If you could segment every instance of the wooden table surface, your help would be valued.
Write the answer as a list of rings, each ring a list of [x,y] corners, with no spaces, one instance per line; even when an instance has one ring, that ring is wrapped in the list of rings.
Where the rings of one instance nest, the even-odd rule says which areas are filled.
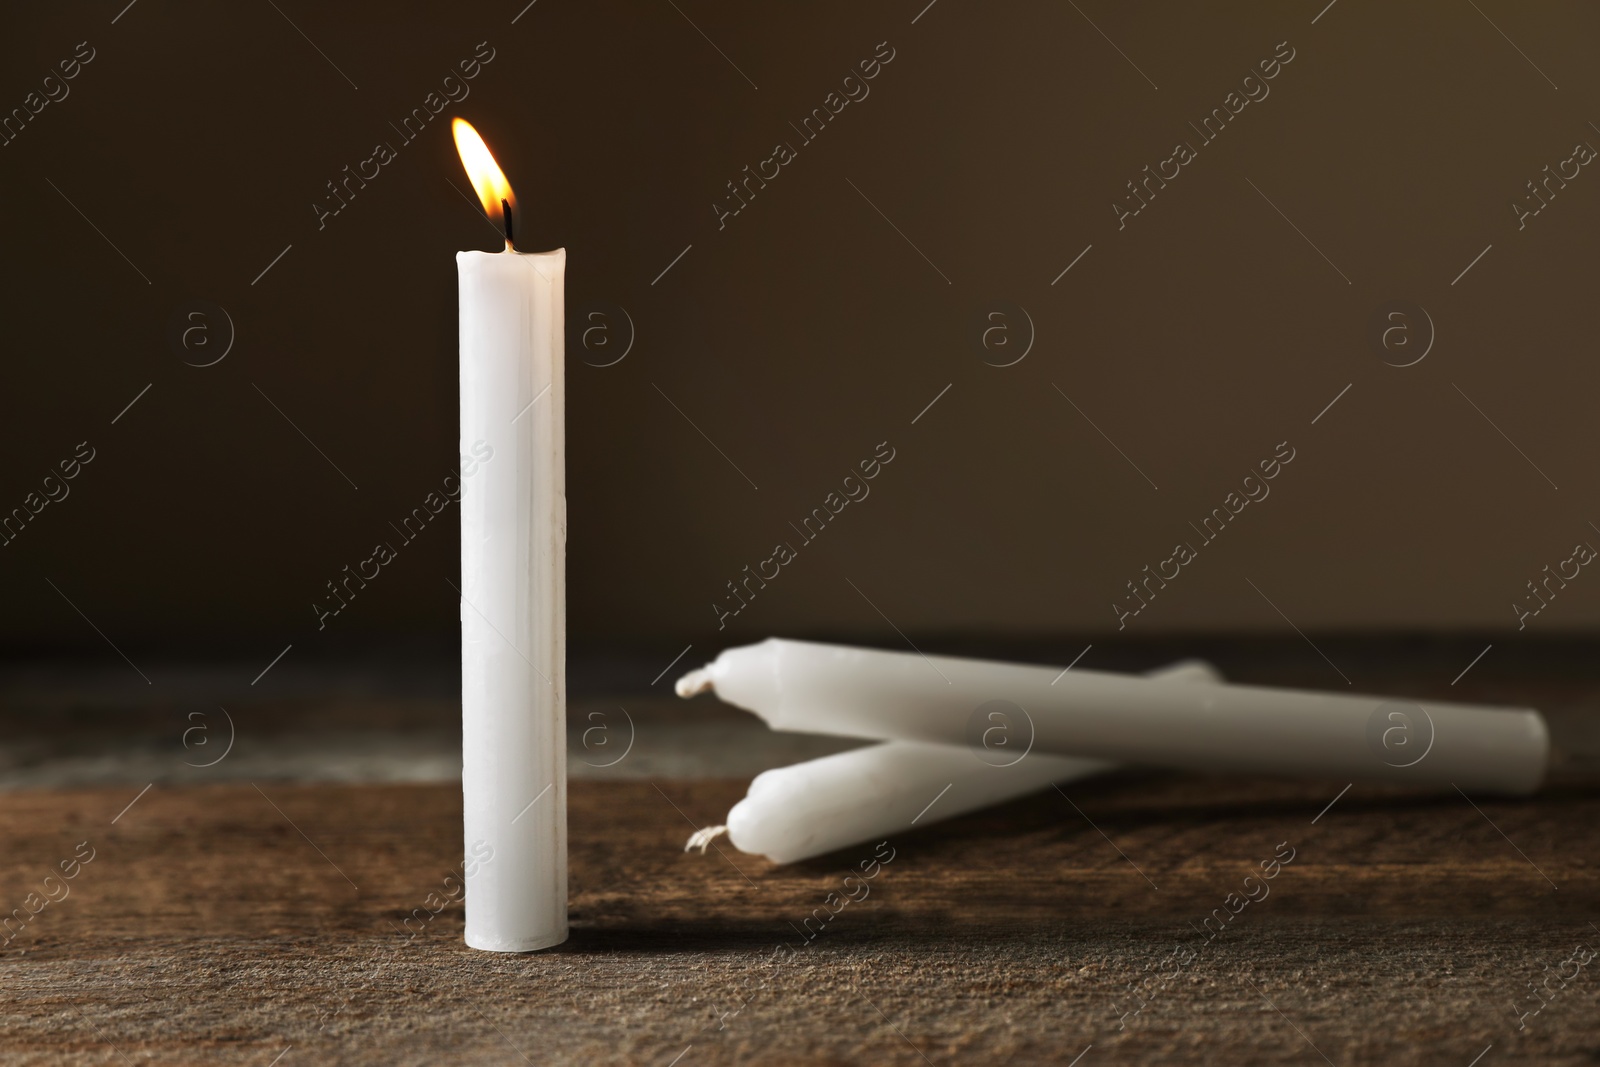
[[[703,856],[679,851],[692,828],[722,819],[744,782],[576,781],[571,790],[571,940],[557,950],[518,957],[466,950],[459,906],[438,907],[460,849],[460,792],[450,785],[235,784],[152,788],[135,803],[125,787],[11,793],[3,813],[5,903],[19,907],[59,862],[88,854],[63,899],[46,904],[0,955],[0,1044],[6,1063],[486,1063],[874,1063],[1077,1062],[1471,1064],[1592,1062],[1600,1055],[1600,974],[1573,961],[1576,946],[1596,947],[1600,789],[1564,785],[1525,803],[1414,795],[1356,785],[1323,813],[1343,785],[1126,773],[1024,801],[790,868],[722,848]],[[886,856],[862,899],[825,904],[852,866]],[[1201,923],[1216,910],[1232,918],[1209,940]],[[1293,855],[1268,882],[1260,863]]]
[[[724,838],[705,856],[680,851],[692,829],[721,822],[756,770],[829,751],[837,742],[778,735],[708,700],[682,705],[647,687],[662,663],[638,664],[633,697],[575,702],[568,734],[579,737],[596,709],[626,710],[631,750],[617,766],[574,747],[569,799],[572,938],[556,950],[517,957],[466,950],[459,905],[444,898],[461,855],[458,708],[449,671],[394,666],[348,675],[284,664],[270,686],[247,687],[260,664],[203,670],[146,665],[153,684],[127,685],[114,661],[103,672],[30,665],[0,672],[0,918],[0,1064],[332,1064],[712,1063],[1407,1064],[1593,1064],[1600,1059],[1600,857],[1600,785],[1591,771],[1563,763],[1537,797],[1515,801],[1354,785],[1126,771],[786,868],[735,851]],[[1600,734],[1600,697],[1587,648],[1498,647],[1457,687],[1449,682],[1484,646],[1318,642],[1365,691],[1540,705],[1567,734]],[[1310,686],[1340,684],[1323,659],[1293,638],[1278,644],[1094,651],[1130,670],[1198,651],[1241,680]],[[227,706],[238,742],[218,765],[189,729]],[[863,892],[844,876],[884,855]],[[65,860],[76,877],[44,883]]]

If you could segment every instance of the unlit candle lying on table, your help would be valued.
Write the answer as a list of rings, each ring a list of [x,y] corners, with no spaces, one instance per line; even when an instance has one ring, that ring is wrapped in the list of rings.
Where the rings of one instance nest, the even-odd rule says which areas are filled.
[[[721,699],[756,713],[775,729],[878,739],[976,745],[994,710],[1009,710],[1031,729],[1033,752],[1189,769],[1399,782],[1510,794],[1531,793],[1545,774],[1550,740],[1543,718],[1536,711],[1236,685],[1172,686],[1126,675],[1023,665],[773,639],[724,651],[716,661],[680,680],[680,693],[713,688]]]

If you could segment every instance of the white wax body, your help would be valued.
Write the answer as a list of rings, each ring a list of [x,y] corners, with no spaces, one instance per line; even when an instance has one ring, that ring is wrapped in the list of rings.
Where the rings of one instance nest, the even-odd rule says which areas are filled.
[[[466,849],[465,941],[476,949],[529,952],[567,939],[565,673],[564,304],[565,250],[537,254],[459,252],[461,453],[466,465],[460,494],[464,840]]]
[[[1028,753],[1013,763],[988,763],[968,746],[911,741],[888,741],[761,773],[752,781],[746,797],[730,810],[727,821],[730,842],[742,852],[763,855],[777,863],[791,863],[858,844],[876,841],[1029,794],[1055,783],[1079,779],[1117,766],[1106,761]],[[1175,685],[1222,681],[1222,676],[1205,662],[1185,662],[1150,673],[1151,679]]]
[[[998,699],[1022,706],[1032,723],[1035,752],[1191,769],[1400,782],[1511,794],[1534,791],[1545,773],[1549,733],[1537,711],[1235,685],[1168,686],[1137,677],[1075,669],[1063,676],[1054,668],[773,639],[725,651],[703,670],[722,699],[756,713],[776,729],[871,738],[966,744],[979,706]]]

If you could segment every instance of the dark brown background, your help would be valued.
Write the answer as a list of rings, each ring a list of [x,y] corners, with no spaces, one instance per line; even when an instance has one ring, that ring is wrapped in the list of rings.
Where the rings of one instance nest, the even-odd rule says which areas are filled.
[[[1297,448],[1296,462],[1130,627],[1143,632],[1286,629],[1251,581],[1303,630],[1515,629],[1513,598],[1594,529],[1593,230],[1600,217],[1600,178],[1586,170],[1520,233],[1509,205],[1527,181],[1596,133],[1595,8],[1580,4],[1333,5],[1195,5],[897,3],[885,5],[579,4],[566,0],[482,4],[238,5],[115,0],[10,14],[0,50],[0,109],[15,106],[81,40],[98,56],[0,157],[0,208],[6,251],[0,510],[11,508],[85,438],[99,457],[0,557],[0,631],[13,647],[105,646],[59,591],[123,648],[321,647],[424,633],[448,651],[455,614],[453,511],[318,635],[310,603],[452,469],[455,444],[454,251],[495,241],[468,203],[446,122],[457,111],[479,125],[520,192],[531,246],[570,249],[569,311],[599,300],[627,309],[638,339],[621,364],[591,368],[570,345],[571,621],[576,649],[617,641],[663,650],[784,633],[906,633],[1108,631],[1124,580],[1158,560],[1280,440]],[[898,449],[893,466],[720,635],[711,602],[883,439]],[[497,52],[471,90],[320,232],[310,204],[485,39]],[[1110,203],[1285,39],[1297,58],[1121,233]],[[718,230],[711,203],[884,40],[896,59],[743,213]],[[168,341],[168,318],[192,297],[222,304],[238,328],[233,352],[213,368],[186,367]],[[1384,365],[1365,333],[1375,309],[1394,298],[1422,303],[1439,332],[1428,359],[1404,370]],[[973,324],[998,301],[1026,308],[1038,341],[1015,367],[985,366]],[[1580,578],[1529,627],[1548,633],[1600,623],[1600,579]],[[1054,382],[1160,489],[1156,489],[1051,386]],[[359,490],[298,434],[261,394],[276,402]],[[148,382],[154,386],[114,427],[109,422]]]

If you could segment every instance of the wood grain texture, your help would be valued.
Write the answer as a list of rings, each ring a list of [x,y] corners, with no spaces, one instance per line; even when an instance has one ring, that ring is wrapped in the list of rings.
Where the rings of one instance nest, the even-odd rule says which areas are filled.
[[[1579,943],[1596,948],[1600,788],[1560,784],[1533,801],[1493,802],[1355,786],[1315,821],[1343,785],[1129,773],[1056,791],[902,836],[859,902],[825,904],[873,845],[787,868],[721,846],[703,857],[679,851],[692,828],[721,820],[743,782],[574,782],[571,794],[572,939],[557,950],[519,957],[476,953],[462,946],[459,905],[402,929],[459,860],[460,792],[447,785],[235,785],[155,787],[116,820],[137,789],[12,792],[0,817],[6,852],[0,899],[15,908],[84,840],[95,856],[0,954],[0,1044],[6,1064],[205,1063],[441,1063],[731,1063],[1066,1063],[1092,1044],[1082,1062],[1466,1064],[1492,1043],[1483,1062],[1593,1063],[1600,1054],[1600,976],[1587,967],[1531,1017],[1528,983],[1552,974]],[[1286,847],[1295,857],[1212,940],[1200,923]]]

